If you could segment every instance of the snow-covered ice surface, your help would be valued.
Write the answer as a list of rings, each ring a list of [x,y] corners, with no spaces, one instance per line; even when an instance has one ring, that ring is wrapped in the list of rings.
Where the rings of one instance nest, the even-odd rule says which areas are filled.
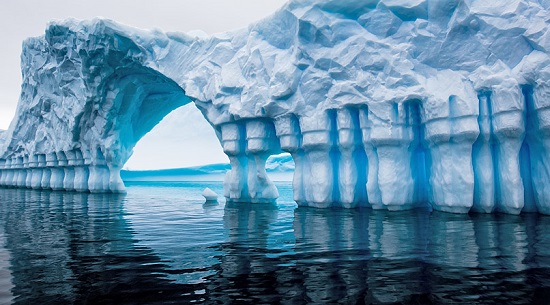
[[[1,185],[99,192],[125,190],[119,174],[137,141],[173,109],[193,101],[214,129],[233,167],[225,179],[225,195],[230,201],[257,202],[274,201],[279,193],[264,171],[267,156],[287,151],[295,161],[294,198],[299,205],[321,207],[340,206],[345,207],[370,206],[376,209],[402,210],[429,203],[434,209],[452,212],[503,212],[516,214],[525,211],[550,214],[550,162],[550,0],[507,0],[496,3],[482,0],[369,0],[292,0],[273,15],[242,30],[212,36],[146,31],[123,26],[107,20],[77,21],[71,20],[49,24],[45,36],[26,40],[22,53],[23,88],[16,116],[8,131],[0,134]]]

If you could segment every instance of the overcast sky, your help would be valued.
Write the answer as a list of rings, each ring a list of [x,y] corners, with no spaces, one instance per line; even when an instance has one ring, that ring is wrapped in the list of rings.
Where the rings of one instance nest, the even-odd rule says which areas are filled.
[[[0,129],[7,129],[13,117],[20,92],[21,79],[20,68],[21,43],[26,37],[43,35],[45,27],[50,20],[70,18],[89,19],[99,16],[111,19],[132,26],[147,29],[156,28],[166,31],[176,31],[187,32],[193,30],[201,30],[210,34],[244,27],[253,22],[269,15],[284,4],[287,0],[107,0],[2,0],[0,15],[0,37],[2,44],[0,51]],[[198,111],[194,111],[194,105],[187,105],[175,111],[164,120],[150,133],[143,138],[136,147],[127,167],[137,169],[171,168],[227,161],[209,125],[202,120]]]

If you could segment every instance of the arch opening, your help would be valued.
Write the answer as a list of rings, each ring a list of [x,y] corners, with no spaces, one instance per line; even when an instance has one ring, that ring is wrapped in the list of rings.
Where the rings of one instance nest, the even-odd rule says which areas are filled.
[[[87,129],[97,128],[99,122],[103,121],[103,128],[99,132],[103,142],[98,144],[104,146],[102,150],[106,160],[113,167],[122,168],[132,154],[134,146],[166,116],[174,110],[191,102],[190,98],[186,96],[182,88],[172,80],[154,70],[144,67],[117,70],[110,79],[106,81],[101,108],[93,107],[84,113],[83,116],[88,116],[84,122],[84,131],[87,136]]]
[[[132,179],[153,179],[157,181],[168,181],[196,179],[203,180],[207,179],[215,181],[222,181],[224,172],[228,167],[228,160],[221,147],[215,132],[204,118],[199,110],[190,103],[175,109],[166,116],[136,143],[131,156],[125,164],[124,169],[131,172]],[[204,175],[202,169],[210,171],[211,175]],[[123,172],[123,179],[129,176],[128,172]]]

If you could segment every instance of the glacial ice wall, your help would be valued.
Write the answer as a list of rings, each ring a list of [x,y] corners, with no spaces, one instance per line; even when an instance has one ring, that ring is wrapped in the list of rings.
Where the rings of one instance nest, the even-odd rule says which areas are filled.
[[[453,212],[538,212],[550,214],[550,134],[550,3],[546,0],[505,0],[495,4],[479,0],[381,0],[377,1],[293,0],[269,17],[241,30],[208,37],[134,29],[105,20],[52,22],[43,37],[26,40],[22,56],[23,86],[16,117],[0,142],[1,172],[0,185],[99,192],[124,190],[119,172],[138,140],[173,109],[193,101],[215,130],[232,166],[225,180],[225,197],[232,201],[261,202],[276,200],[278,191],[265,173],[265,159],[274,153],[289,152],[295,161],[294,198],[299,205],[322,207],[346,207],[369,206],[376,209],[400,210],[430,204],[434,209]]]

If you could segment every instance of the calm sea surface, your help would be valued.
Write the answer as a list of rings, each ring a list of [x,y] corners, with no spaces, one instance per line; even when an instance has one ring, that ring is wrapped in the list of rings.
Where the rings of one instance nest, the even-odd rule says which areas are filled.
[[[221,183],[178,182],[174,183],[136,183],[128,185],[128,195],[102,195],[7,189],[0,189],[0,304],[181,304],[196,303],[219,304],[301,304],[305,303],[380,304],[550,304],[550,217],[533,214],[512,215],[457,215],[425,211],[391,212],[364,210],[325,210],[297,207],[292,200],[291,184],[278,184],[281,197],[276,205],[218,204],[203,204],[202,190],[208,186],[219,194],[223,194]]]

